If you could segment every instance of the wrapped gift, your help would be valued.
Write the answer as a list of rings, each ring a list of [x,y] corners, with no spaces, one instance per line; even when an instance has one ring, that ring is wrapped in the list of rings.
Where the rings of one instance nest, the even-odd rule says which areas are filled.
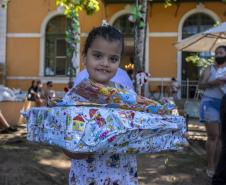
[[[154,113],[159,114],[171,114],[172,110],[176,108],[175,104],[168,101],[167,103],[161,103],[154,100],[143,97],[136,94],[133,90],[129,90],[118,88],[105,86],[101,84],[93,82],[90,80],[83,80],[80,84],[72,88],[65,96],[62,100],[57,99],[49,103],[51,106],[80,105],[88,102],[88,104],[93,104],[110,108],[119,108],[129,110],[134,110],[138,111]]]
[[[27,136],[28,140],[55,145],[75,153],[85,153],[89,152],[96,153],[148,153],[161,151],[178,149],[180,145],[187,143],[183,136],[186,127],[184,118],[179,116],[175,116],[167,114],[167,110],[172,109],[169,105],[171,101],[165,101],[163,105],[153,100],[141,96],[137,96],[135,92],[131,90],[124,90],[119,88],[107,87],[93,82],[89,80],[84,80],[79,85],[74,87],[67,93],[63,99],[56,99],[48,103],[53,107],[45,107],[33,108],[24,114],[27,119],[27,124],[28,132]]]
[[[97,153],[150,153],[168,150],[176,150],[187,142],[183,135],[185,131],[185,119],[179,116],[165,115],[163,116],[156,114],[113,108],[99,107],[91,105],[92,106],[72,106],[46,107],[32,108],[24,114],[27,119],[27,127],[28,131],[27,138],[29,141],[33,141],[41,143],[45,143],[63,148],[74,153],[84,153],[88,152]]]

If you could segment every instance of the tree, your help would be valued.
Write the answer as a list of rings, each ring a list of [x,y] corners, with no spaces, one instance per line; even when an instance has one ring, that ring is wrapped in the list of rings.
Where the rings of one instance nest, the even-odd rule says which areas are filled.
[[[135,66],[134,69],[135,69],[134,73],[137,74],[137,72],[145,71],[145,62],[146,48],[145,46],[147,33],[146,32],[147,28],[147,24],[148,4],[148,0],[136,0],[136,1],[135,5],[131,8],[131,15],[129,20],[134,23],[135,29],[135,36],[134,41],[135,39],[134,54],[135,54],[134,58],[134,62]],[[143,95],[144,95],[144,86],[138,86],[135,82],[136,90],[139,92]],[[171,6],[173,1],[174,2],[176,1],[174,0],[164,0],[165,4],[165,7]]]
[[[147,20],[148,4],[148,0],[136,0],[136,4],[131,10],[133,16],[132,21],[134,21],[135,25],[135,36],[134,41],[135,39],[134,52],[134,61],[135,69],[134,73],[137,74],[137,72],[145,71],[145,54],[146,50],[145,43],[146,38]],[[141,88],[143,87],[138,85],[135,82],[136,90],[142,94],[144,94],[144,90],[139,88]]]
[[[78,60],[78,56],[79,52],[77,49],[79,47],[77,47],[80,42],[80,36],[79,29],[80,25],[79,22],[79,11],[85,10],[88,15],[91,15],[99,10],[99,2],[96,0],[56,0],[56,6],[60,6],[64,9],[64,13],[69,20],[70,23],[66,31],[66,40],[69,46],[68,48],[67,46],[67,56],[70,60],[69,65],[69,81],[71,84],[72,80],[72,77],[73,65],[71,60],[73,56]]]
[[[67,50],[67,55],[69,59],[71,59],[73,55],[74,52],[76,56],[78,56],[77,45],[80,41],[79,27],[78,12],[84,9],[89,16],[99,10],[99,4],[98,0],[56,0],[57,7],[58,6],[60,6],[64,8],[64,13],[67,17],[67,18],[71,20],[71,24],[68,27],[66,33],[66,41],[68,42],[69,46]],[[147,22],[147,18],[148,0],[136,0],[136,4],[133,9],[132,12],[133,17],[138,24],[136,24],[135,35],[135,69],[136,69],[135,73],[139,71],[144,71],[145,49],[146,32]],[[164,0],[167,6],[170,6],[173,1],[176,1],[174,0]],[[70,61],[70,76],[69,81],[73,80],[72,79],[72,64]]]
[[[80,40],[79,27],[78,12],[84,9],[89,16],[99,10],[99,4],[98,0],[56,0],[56,4],[64,8],[64,14],[72,21],[68,28],[66,32],[66,39],[69,44],[68,51],[68,58],[72,58],[74,52],[78,57],[77,45]],[[134,50],[135,56],[135,75],[139,71],[145,71],[145,51],[146,53],[145,47],[147,20],[148,4],[148,0],[135,0],[135,5],[131,9],[132,20],[135,24],[135,52]],[[178,0],[162,0],[162,2],[166,8],[172,6],[173,4],[178,2]],[[222,0],[222,2],[226,3],[226,0]],[[70,76],[72,74],[70,70]],[[71,67],[72,69],[72,64]],[[70,79],[71,81],[71,76]]]
[[[135,72],[134,70],[135,74],[140,71],[145,71],[145,55],[146,49],[145,51],[146,34],[147,24],[148,4],[148,0],[135,0],[135,5],[133,6],[132,7],[130,11],[131,15],[129,18],[130,21],[134,23],[135,29],[135,47],[134,51],[135,55],[134,57],[135,61],[134,60],[135,68],[134,66]],[[198,62],[197,57],[192,57],[186,60],[189,61],[194,61],[192,62],[198,65],[207,65],[208,61],[204,61]],[[172,6],[173,4],[178,2],[178,0],[162,0],[162,4],[163,2],[165,8]],[[223,3],[226,3],[226,0],[222,0]],[[203,0],[201,1],[199,2],[203,2]]]

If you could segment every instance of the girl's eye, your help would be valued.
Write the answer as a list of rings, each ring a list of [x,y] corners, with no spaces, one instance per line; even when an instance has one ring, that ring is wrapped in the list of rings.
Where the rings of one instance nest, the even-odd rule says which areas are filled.
[[[119,58],[117,57],[111,57],[110,60],[111,63],[117,63],[119,60]]]
[[[100,54],[94,54],[92,55],[96,58],[94,59],[101,59],[102,57],[102,55]]]

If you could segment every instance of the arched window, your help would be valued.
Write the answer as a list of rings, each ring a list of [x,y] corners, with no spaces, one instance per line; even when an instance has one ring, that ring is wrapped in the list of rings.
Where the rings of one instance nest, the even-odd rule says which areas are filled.
[[[124,15],[123,15],[117,18],[113,24],[114,28],[115,27],[123,33],[125,38],[129,37],[133,37],[134,33],[134,27],[133,23],[132,23],[128,21],[128,16],[130,15],[126,14]]]
[[[129,23],[128,18],[129,14],[125,14],[120,16],[113,22],[113,26],[115,27],[123,33],[125,42],[124,53],[124,55],[120,64],[120,67],[124,69],[128,72],[129,76],[132,77],[133,71],[133,66],[135,65],[131,65],[134,63],[134,26],[130,21]]]
[[[183,25],[182,32],[182,39],[184,39],[190,36],[204,31],[208,29],[214,25],[215,24],[215,20],[213,18],[206,14],[202,13],[196,13],[188,17],[185,21]]]
[[[184,22],[182,28],[182,39],[184,39],[195,34],[202,32],[210,28],[216,23],[214,19],[210,16],[208,14],[202,13],[197,13],[190,15]],[[193,55],[195,53],[189,52],[182,52],[182,80],[197,81],[199,78],[199,74],[200,68],[190,62],[186,62],[186,57]],[[206,58],[210,57],[210,53],[208,52],[202,52],[197,54],[202,58]],[[194,97],[193,96],[195,92],[195,87],[190,87],[189,90],[190,97]],[[182,88],[182,98],[184,93]]]
[[[68,73],[69,64],[66,52],[67,46],[67,44],[65,40],[65,32],[67,24],[67,20],[65,16],[61,15],[58,15],[51,19],[48,23],[46,27],[46,31],[45,36],[46,39],[45,44],[45,62],[44,75],[47,76],[67,76],[69,72]]]

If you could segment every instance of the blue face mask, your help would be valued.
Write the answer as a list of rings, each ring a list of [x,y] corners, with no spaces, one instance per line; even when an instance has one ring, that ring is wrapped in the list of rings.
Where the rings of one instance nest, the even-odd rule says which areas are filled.
[[[218,65],[221,65],[225,63],[226,61],[226,56],[222,56],[224,57],[215,57],[215,60]]]

